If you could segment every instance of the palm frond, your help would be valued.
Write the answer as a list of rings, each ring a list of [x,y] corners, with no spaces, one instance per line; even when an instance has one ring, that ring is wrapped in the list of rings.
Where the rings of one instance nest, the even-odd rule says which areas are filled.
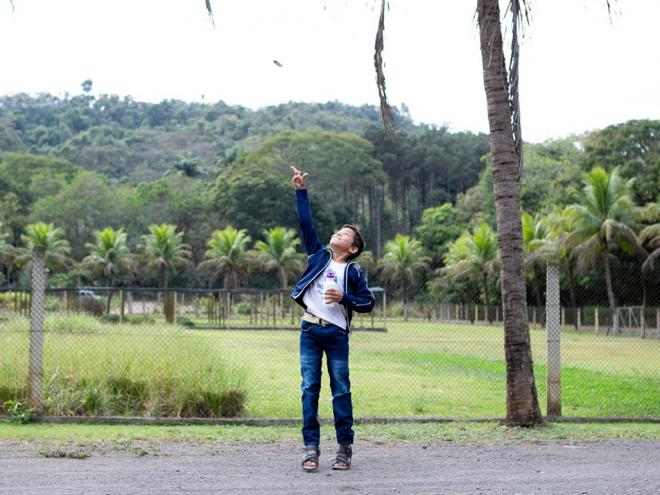
[[[392,140],[396,140],[395,131],[395,127],[391,108],[387,99],[385,78],[383,64],[382,54],[384,47],[385,11],[386,4],[387,0],[381,0],[381,7],[375,43],[375,50],[374,59],[377,78],[377,85],[380,102],[381,115],[386,133]]]
[[[210,0],[205,0],[205,3],[208,15],[209,15],[209,18],[214,28],[215,28],[214,16]]]
[[[522,177],[523,158],[523,148],[519,91],[519,68],[520,54],[518,36],[520,24],[525,21],[529,24],[529,5],[523,0],[510,0],[509,9],[512,19],[512,30],[511,49],[509,65],[509,104],[511,111],[512,126],[514,143],[518,162],[518,180]]]
[[[647,254],[640,244],[638,238],[633,230],[628,226],[622,223],[612,220],[608,220],[604,223],[605,237],[608,246],[618,247],[627,253],[642,258],[646,258]]]
[[[592,236],[575,247],[573,251],[573,256],[576,261],[576,267],[581,273],[585,273],[588,269],[596,264],[604,250],[604,246],[597,234],[593,234]]]
[[[658,248],[649,254],[649,255],[642,265],[642,271],[645,275],[649,275],[655,272],[660,265],[660,248]]]

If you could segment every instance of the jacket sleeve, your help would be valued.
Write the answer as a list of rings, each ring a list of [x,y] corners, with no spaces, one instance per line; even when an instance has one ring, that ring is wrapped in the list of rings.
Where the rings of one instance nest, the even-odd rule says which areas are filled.
[[[344,293],[344,294],[340,303],[354,311],[361,313],[368,313],[372,311],[375,305],[375,298],[368,286],[367,279],[363,271],[357,267],[353,265],[354,279],[352,279],[352,294]]]
[[[323,246],[318,237],[313,227],[310,206],[306,189],[296,189],[295,192],[296,198],[297,216],[302,234],[304,246],[308,255],[311,255],[323,248]]]

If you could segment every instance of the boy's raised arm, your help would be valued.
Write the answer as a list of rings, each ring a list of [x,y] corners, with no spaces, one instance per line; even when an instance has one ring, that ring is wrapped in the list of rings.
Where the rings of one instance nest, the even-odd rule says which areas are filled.
[[[296,198],[297,215],[301,230],[303,239],[303,243],[308,255],[310,255],[323,248],[323,246],[318,237],[313,227],[310,207],[306,189],[305,188],[305,183],[308,173],[303,173],[295,167],[291,166],[293,174],[292,181],[293,187],[295,188]]]

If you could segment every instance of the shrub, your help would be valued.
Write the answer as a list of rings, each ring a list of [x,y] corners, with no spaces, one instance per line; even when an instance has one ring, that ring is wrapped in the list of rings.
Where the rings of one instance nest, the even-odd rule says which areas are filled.
[[[5,414],[9,414],[9,411],[13,404],[26,401],[27,399],[28,392],[26,387],[18,388],[0,385],[0,413]]]
[[[195,327],[195,323],[191,318],[185,317],[181,317],[177,318],[177,324],[190,328]]]
[[[117,377],[109,377],[106,381],[109,393],[109,408],[115,413],[123,415],[136,415],[144,412],[149,390],[146,382],[134,379],[127,376],[119,376]]]
[[[129,317],[125,317],[123,322],[135,325],[149,324],[153,324],[157,321],[153,316],[147,315],[132,315]]]
[[[253,308],[251,304],[247,302],[243,301],[238,303],[237,303],[235,307],[236,308],[236,312],[241,315],[249,315],[253,313]]]
[[[94,334],[99,333],[103,323],[99,319],[83,314],[73,314],[71,315],[50,315],[46,317],[45,323],[44,327],[46,331],[64,334]]]
[[[120,316],[115,314],[105,314],[100,316],[100,321],[107,323],[115,324],[120,323]]]
[[[83,311],[91,315],[96,316],[101,316],[105,310],[103,301],[91,298],[83,298],[80,302],[80,306]]]
[[[9,309],[13,309],[15,301],[15,297],[14,293],[8,292],[0,292],[0,308]]]
[[[245,409],[246,397],[244,391],[241,389],[235,388],[231,388],[221,395],[221,401],[220,415],[223,417],[238,417],[243,413]]]
[[[240,416],[245,409],[245,393],[241,390],[236,388],[232,388],[224,392],[219,392],[206,390],[190,391],[185,394],[179,416],[186,418],[193,417],[203,417],[207,418],[220,417],[235,417]]]

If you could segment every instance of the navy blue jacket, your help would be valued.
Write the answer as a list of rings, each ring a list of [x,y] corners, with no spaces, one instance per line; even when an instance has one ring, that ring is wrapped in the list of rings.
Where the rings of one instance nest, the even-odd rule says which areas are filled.
[[[291,294],[292,298],[305,309],[303,298],[305,292],[318,275],[322,273],[332,259],[332,251],[328,248],[324,248],[313,227],[310,207],[306,189],[295,189],[298,221],[302,232],[303,242],[308,255],[308,263],[306,268]],[[374,308],[375,298],[368,286],[366,277],[356,262],[348,261],[345,268],[344,279],[343,296],[339,303],[345,306],[347,311],[347,330],[349,330],[353,312],[368,313]]]

